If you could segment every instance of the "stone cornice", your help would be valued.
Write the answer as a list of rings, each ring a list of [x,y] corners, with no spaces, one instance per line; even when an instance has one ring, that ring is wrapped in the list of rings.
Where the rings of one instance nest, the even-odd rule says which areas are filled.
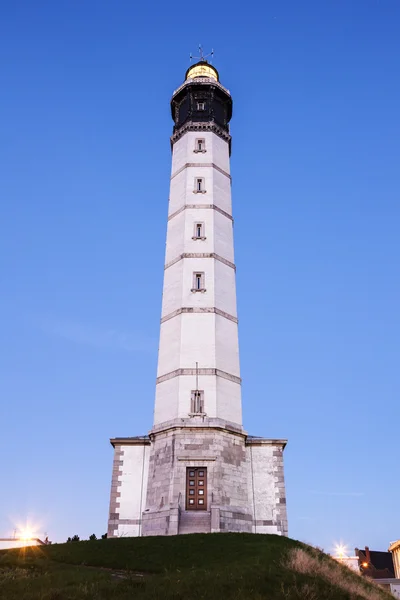
[[[172,266],[181,260],[187,258],[191,259],[196,258],[212,258],[230,267],[236,271],[236,266],[231,262],[226,259],[215,253],[183,253],[171,261],[165,264],[165,270]]]
[[[232,176],[214,163],[186,163],[174,173],[171,176],[171,180],[184,170],[190,167],[197,167],[201,168],[206,167],[211,167],[213,168],[225,176],[230,180],[232,180]]]
[[[218,81],[213,78],[205,77],[197,77],[194,79],[188,79],[183,82],[173,93],[173,97],[179,93],[184,88],[192,85],[207,84],[216,87],[220,89],[230,96],[230,91],[226,88]]]
[[[241,378],[239,377],[216,368],[200,368],[197,370],[194,368],[181,368],[173,371],[160,376],[156,380],[156,384],[159,384],[163,382],[176,377],[190,375],[192,376],[197,374],[200,375],[206,375],[217,376],[231,381],[240,385],[241,383]]]
[[[214,313],[227,319],[232,321],[237,324],[238,322],[238,318],[215,307],[183,307],[168,314],[161,318],[161,324],[181,314],[194,313]]]
[[[125,437],[111,438],[110,443],[114,448],[121,445],[126,446],[130,445],[131,446],[137,445],[141,446],[146,445],[150,445],[150,438],[146,435],[147,436],[129,437]]]
[[[186,133],[189,131],[208,131],[214,133],[223,139],[228,143],[230,149],[231,143],[231,137],[229,133],[221,127],[214,122],[210,121],[206,122],[198,122],[188,121],[174,133],[171,137],[171,146]]]
[[[154,428],[149,435],[134,437],[123,437],[111,438],[110,442],[113,447],[120,446],[129,446],[138,445],[140,446],[151,445],[151,435],[167,429],[176,428],[191,428],[196,430],[201,429],[209,430],[211,428],[227,430],[231,433],[235,433],[242,435],[246,438],[246,446],[271,446],[278,447],[284,450],[287,444],[287,439],[264,438],[249,436],[233,424],[225,423],[219,423],[220,419],[210,419],[205,416],[206,423],[193,424],[190,420],[177,419],[171,422],[162,423]],[[392,543],[389,549],[392,551],[400,547],[400,540]],[[196,460],[198,459],[191,457],[183,457],[178,456],[177,460]],[[202,457],[199,460],[215,460],[215,457],[208,458]]]
[[[287,444],[287,439],[281,439],[265,438],[249,436],[246,439],[246,446],[275,446],[279,447],[283,450]]]
[[[243,438],[247,438],[247,433],[240,424],[235,423],[215,417],[205,417],[198,423],[193,422],[193,419],[183,418],[177,418],[154,425],[149,434],[151,440],[154,435],[172,430],[191,430],[195,432],[202,431],[202,430],[207,431],[213,430],[222,431],[239,436]]]
[[[214,204],[186,204],[170,215],[168,217],[168,221],[172,219],[176,216],[182,212],[187,209],[212,209],[216,211],[233,221],[233,217],[228,213]]]

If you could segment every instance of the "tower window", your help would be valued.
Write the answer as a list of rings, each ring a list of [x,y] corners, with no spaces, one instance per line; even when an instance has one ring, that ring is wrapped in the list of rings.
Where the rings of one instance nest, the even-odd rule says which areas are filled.
[[[206,107],[206,105],[204,101],[201,101],[197,102],[197,110],[200,111],[204,111]]]
[[[197,290],[198,290],[202,289],[203,279],[203,274],[201,273],[196,273],[195,276],[195,286]]]
[[[191,291],[194,292],[204,292],[206,291],[204,285],[205,281],[204,272],[195,272],[193,275],[193,286]]]
[[[202,390],[193,390],[191,393],[191,414],[204,414],[204,391]]]
[[[195,186],[194,193],[205,193],[204,184],[204,178],[195,177]]]
[[[201,153],[199,152],[203,153],[206,152],[205,145],[205,139],[196,139],[195,142],[195,147],[194,152]]]
[[[199,240],[204,240],[206,239],[204,233],[204,223],[202,223],[196,222],[194,228],[194,234],[192,238],[192,239],[196,240],[201,239]]]

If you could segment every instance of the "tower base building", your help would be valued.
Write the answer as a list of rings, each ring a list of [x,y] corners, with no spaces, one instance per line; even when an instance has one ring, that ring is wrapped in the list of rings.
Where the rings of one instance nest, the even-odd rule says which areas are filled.
[[[108,537],[127,536],[172,535],[188,533],[233,531],[287,535],[286,498],[284,480],[283,456],[286,440],[251,437],[242,427],[241,386],[239,363],[238,328],[231,200],[230,151],[229,123],[232,113],[232,100],[229,92],[220,84],[217,70],[203,60],[188,69],[184,83],[173,95],[171,105],[174,130],[171,138],[172,160],[164,282],[155,406],[153,427],[147,436],[112,439],[114,457],[108,529]]]

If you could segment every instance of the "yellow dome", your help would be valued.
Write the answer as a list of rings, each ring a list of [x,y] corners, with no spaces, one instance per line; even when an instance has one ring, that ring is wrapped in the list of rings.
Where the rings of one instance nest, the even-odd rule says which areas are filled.
[[[187,70],[186,75],[186,79],[192,79],[198,77],[214,78],[217,82],[219,78],[217,70],[210,64],[201,62],[194,65]]]

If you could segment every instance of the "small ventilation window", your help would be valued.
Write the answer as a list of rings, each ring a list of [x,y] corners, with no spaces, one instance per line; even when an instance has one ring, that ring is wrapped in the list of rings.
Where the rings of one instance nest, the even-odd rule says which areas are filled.
[[[204,272],[195,272],[193,275],[193,286],[191,290],[193,292],[206,292],[204,284],[205,282]]]
[[[201,273],[196,273],[195,276],[195,286],[197,290],[198,290],[202,289],[203,285],[203,274]]]
[[[205,187],[204,178],[196,177],[195,180],[195,186],[194,193],[205,193]]]
[[[198,101],[197,104],[197,110],[200,111],[205,111],[206,107],[206,105],[204,101]]]
[[[204,225],[204,223],[198,222],[196,222],[194,228],[194,234],[192,238],[194,240],[205,240]]]
[[[204,414],[204,391],[202,390],[193,390],[191,393],[191,414]]]
[[[199,153],[204,153],[206,152],[205,145],[205,139],[201,138],[202,139],[196,139],[195,142],[195,147],[194,152]]]

